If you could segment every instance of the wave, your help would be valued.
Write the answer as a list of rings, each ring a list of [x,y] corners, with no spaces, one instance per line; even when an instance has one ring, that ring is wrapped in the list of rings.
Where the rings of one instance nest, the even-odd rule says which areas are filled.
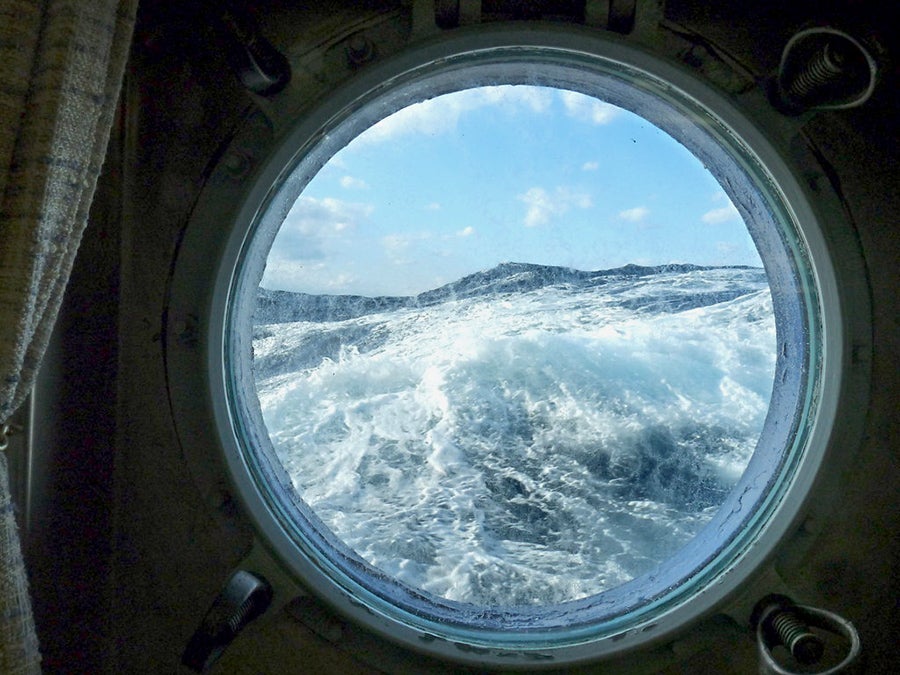
[[[631,264],[616,268],[594,271],[583,271],[570,268],[526,263],[502,263],[490,269],[480,271],[443,286],[412,296],[317,295],[288,291],[259,288],[254,319],[255,324],[285,323],[299,321],[327,322],[348,320],[375,313],[388,312],[406,308],[422,308],[450,301],[501,294],[529,292],[549,286],[562,286],[574,290],[584,290],[623,280],[633,281],[640,278],[689,272],[715,270],[740,271],[759,274],[763,270],[749,267],[706,267],[690,264],[670,264],[655,266],[642,266]],[[696,293],[691,296],[692,306],[700,306],[736,297],[747,292],[746,287],[724,289],[720,292],[731,293],[730,297],[705,297]],[[669,306],[669,312],[690,308],[686,304]]]
[[[770,295],[761,269],[691,267],[641,274],[573,275],[503,265],[492,274],[449,285],[441,300],[422,305],[385,306],[351,318],[258,325],[254,361],[260,405],[274,448],[299,493],[334,533],[372,564],[408,584],[449,599],[492,605],[539,604],[569,600],[600,592],[653,569],[700,530],[741,475],[753,451],[767,411],[774,369],[775,340]],[[514,291],[508,285],[523,273],[534,273]]]

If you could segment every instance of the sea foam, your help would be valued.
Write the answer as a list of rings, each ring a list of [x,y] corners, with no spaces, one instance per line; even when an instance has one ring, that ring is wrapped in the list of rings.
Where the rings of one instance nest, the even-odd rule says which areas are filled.
[[[741,474],[755,448],[767,411],[775,363],[775,329],[768,287],[762,270],[688,268],[603,278],[602,283],[577,283],[567,278],[516,285],[507,276],[504,286],[464,294],[438,293],[433,301],[358,303],[364,310],[341,309],[336,320],[290,321],[255,326],[254,355],[259,403],[276,452],[302,498],[340,539],[368,562],[405,583],[445,598],[485,605],[533,605],[561,602],[599,593],[653,569],[703,528]]]

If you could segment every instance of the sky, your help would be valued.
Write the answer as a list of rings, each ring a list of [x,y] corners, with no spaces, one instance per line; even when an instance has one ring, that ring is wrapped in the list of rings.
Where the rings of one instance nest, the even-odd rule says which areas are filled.
[[[629,264],[691,263],[708,265],[761,264],[743,220],[719,185],[698,159],[667,134],[636,115],[586,95],[552,88],[511,85],[475,88],[437,97],[408,107],[372,126],[335,155],[306,187],[285,220],[270,251],[262,283],[263,287],[318,294],[415,295],[504,262],[527,262],[594,271]]]

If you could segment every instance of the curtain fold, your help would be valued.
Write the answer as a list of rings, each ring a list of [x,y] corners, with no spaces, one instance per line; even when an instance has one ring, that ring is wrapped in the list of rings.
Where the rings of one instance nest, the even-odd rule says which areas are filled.
[[[51,332],[84,228],[105,153],[133,29],[137,0],[0,0],[0,426],[8,419],[29,393]],[[5,458],[0,451],[0,673],[39,673],[39,657],[25,574],[9,491]]]

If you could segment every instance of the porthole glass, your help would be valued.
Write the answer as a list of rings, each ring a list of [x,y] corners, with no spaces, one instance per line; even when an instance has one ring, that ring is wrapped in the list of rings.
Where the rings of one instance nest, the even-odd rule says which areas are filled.
[[[297,493],[337,539],[371,565],[400,582],[445,599],[485,606],[549,605],[595,595],[653,570],[705,526],[743,472],[762,431],[775,372],[775,325],[765,273],[741,215],[698,159],[658,128],[634,114],[575,91],[529,86],[493,86],[447,94],[401,109],[356,137],[318,172],[288,212],[270,249],[255,309],[252,365],[262,416],[276,455]]]
[[[802,466],[817,397],[820,331],[816,285],[793,204],[741,132],[683,88],[647,69],[559,44],[439,50],[394,66],[393,76],[363,80],[305,119],[258,179],[261,198],[243,226],[223,293],[222,381],[235,441],[230,460],[279,555],[317,592],[373,628],[412,645],[461,658],[555,658],[561,663],[615,650],[623,637],[703,604],[697,600],[759,542]]]

